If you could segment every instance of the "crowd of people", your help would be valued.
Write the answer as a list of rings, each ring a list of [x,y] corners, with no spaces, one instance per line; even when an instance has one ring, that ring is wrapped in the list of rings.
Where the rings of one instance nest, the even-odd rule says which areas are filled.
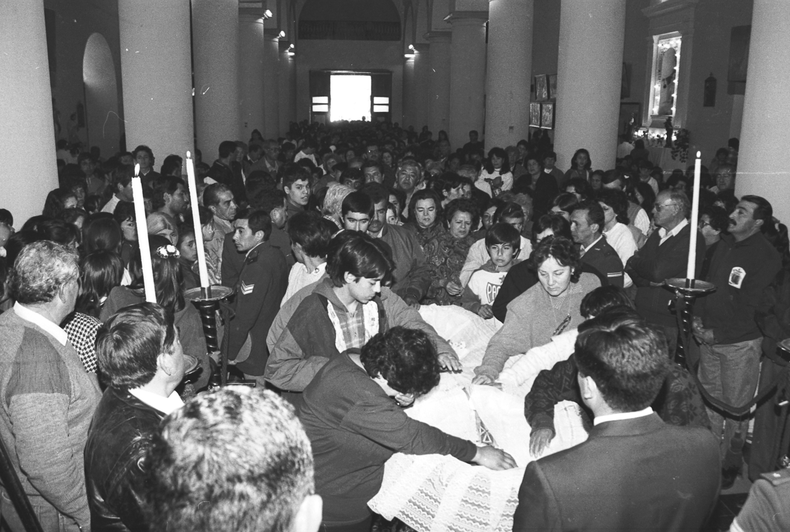
[[[616,168],[596,170],[587,150],[579,148],[563,173],[546,135],[485,151],[476,131],[454,151],[445,132],[416,131],[387,123],[305,124],[293,124],[284,138],[221,142],[211,165],[196,156],[199,229],[194,226],[183,158],[169,154],[157,168],[153,151],[144,145],[108,158],[58,145],[59,187],[48,194],[41,213],[15,227],[12,210],[0,209],[0,273],[3,290],[0,321],[0,386],[7,404],[0,412],[0,436],[43,530],[370,530],[374,517],[367,504],[381,486],[386,460],[395,453],[447,455],[498,471],[518,465],[503,450],[454,437],[409,417],[404,409],[438,385],[441,372],[462,372],[462,357],[420,314],[421,305],[460,306],[496,327],[471,383],[499,387],[521,371],[509,359],[563,338],[561,353],[537,378],[524,399],[533,461],[525,472],[514,530],[639,528],[640,523],[671,531],[703,526],[718,496],[742,471],[749,421],[702,402],[708,396],[735,407],[747,403],[780,366],[760,370],[761,358],[790,334],[790,252],[786,228],[774,221],[770,199],[750,195],[735,197],[737,141],[721,151],[702,175],[699,226],[690,226],[693,171],[667,173],[652,164],[642,146],[619,145]],[[232,289],[219,352],[209,352],[200,315],[185,293],[200,285],[197,243],[204,244],[209,281]],[[695,278],[712,282],[717,290],[697,301],[687,346],[665,279],[686,277],[691,231],[698,231]],[[583,405],[590,440],[566,452],[541,458],[554,435],[553,406],[566,399]],[[157,302],[146,302],[137,229],[147,230]],[[265,392],[236,387],[207,391],[222,355],[231,363],[231,383],[254,384]],[[4,487],[0,499],[0,513],[11,530],[24,530],[24,521]],[[146,226],[136,223],[132,187],[136,164],[144,191]],[[777,421],[761,410],[753,439],[774,440]],[[774,470],[778,456],[753,451],[750,465],[761,472]],[[673,361],[679,348],[686,354],[686,366]],[[604,487],[596,481],[618,472]]]

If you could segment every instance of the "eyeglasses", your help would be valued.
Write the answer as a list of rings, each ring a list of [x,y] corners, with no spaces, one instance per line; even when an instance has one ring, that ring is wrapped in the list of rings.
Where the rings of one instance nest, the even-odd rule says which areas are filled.
[[[699,224],[699,228],[701,229],[705,227],[711,226],[711,224],[709,222],[705,221],[701,221]]]
[[[677,205],[676,203],[672,202],[668,203],[662,204],[661,205],[657,204],[654,208],[655,208],[656,212],[660,212],[669,207]]]

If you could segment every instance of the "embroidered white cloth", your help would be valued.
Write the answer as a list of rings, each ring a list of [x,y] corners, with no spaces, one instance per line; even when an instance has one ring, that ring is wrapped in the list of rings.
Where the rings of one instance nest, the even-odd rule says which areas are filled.
[[[534,458],[529,455],[528,446],[530,429],[523,414],[523,396],[507,394],[496,387],[471,385],[473,370],[481,361],[488,341],[496,330],[497,325],[459,307],[423,306],[419,312],[455,349],[464,366],[462,374],[443,374],[439,386],[418,400],[407,412],[411,417],[437,427],[448,433],[480,444],[483,438],[493,440],[493,444],[511,454],[518,464],[517,468],[506,471],[492,471],[484,467],[468,464],[448,456],[395,454],[387,462],[381,489],[368,505],[372,510],[388,519],[397,518],[420,532],[437,531],[446,532],[511,531],[517,496],[526,465]],[[579,406],[569,402],[562,402],[555,407],[555,436],[545,454],[551,454],[585,441],[587,436],[581,421]]]

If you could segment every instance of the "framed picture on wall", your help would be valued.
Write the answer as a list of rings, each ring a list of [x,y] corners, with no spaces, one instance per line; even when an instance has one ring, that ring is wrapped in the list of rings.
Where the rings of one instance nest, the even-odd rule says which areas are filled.
[[[557,75],[548,75],[548,99],[557,99]]]
[[[549,98],[548,91],[548,87],[547,76],[544,74],[540,75],[536,75],[535,79],[536,101],[544,101]]]
[[[530,105],[529,122],[529,126],[539,128],[541,125],[541,104],[538,102],[531,102]]]
[[[541,103],[541,123],[540,127],[544,129],[553,129],[554,121],[554,102]]]

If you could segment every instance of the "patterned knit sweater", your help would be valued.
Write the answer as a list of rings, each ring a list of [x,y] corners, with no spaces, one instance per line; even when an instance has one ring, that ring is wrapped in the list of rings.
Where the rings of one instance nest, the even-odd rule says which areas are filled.
[[[101,396],[95,374],[88,374],[71,344],[62,345],[52,336],[39,327],[19,317],[12,309],[0,315],[0,389],[2,393],[2,407],[0,411],[0,436],[8,451],[15,470],[25,491],[34,503],[41,504],[44,498],[60,512],[73,519],[83,528],[90,528],[90,517],[85,489],[83,453],[92,416]]]

